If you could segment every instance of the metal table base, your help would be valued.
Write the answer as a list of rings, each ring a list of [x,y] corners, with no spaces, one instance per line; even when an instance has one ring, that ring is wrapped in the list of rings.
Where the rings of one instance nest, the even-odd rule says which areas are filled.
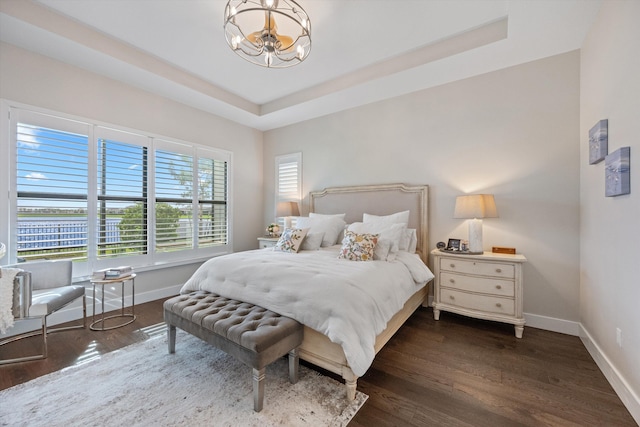
[[[116,279],[98,280],[92,280],[91,282],[93,286],[93,301],[92,322],[89,327],[91,330],[98,331],[104,331],[119,328],[130,324],[136,320],[134,308],[135,306],[135,274],[130,274],[132,275]],[[104,289],[106,285],[114,284],[119,283],[121,284],[121,310],[120,314],[105,316],[104,301]],[[124,284],[129,281],[132,283],[132,298],[131,313],[125,313],[124,292]],[[102,311],[100,319],[96,320],[95,303],[95,291],[96,285],[102,285],[101,304]],[[113,326],[105,327],[105,321],[114,318],[124,318],[129,320]]]

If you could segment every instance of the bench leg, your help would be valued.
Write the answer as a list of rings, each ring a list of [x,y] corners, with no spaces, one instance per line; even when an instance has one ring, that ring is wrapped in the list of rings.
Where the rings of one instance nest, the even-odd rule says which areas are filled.
[[[297,348],[290,351],[288,356],[289,364],[289,379],[291,384],[296,384],[298,380],[299,368],[299,353]]]
[[[263,409],[264,391],[264,383],[266,367],[259,370],[253,368],[253,386],[254,408],[254,412],[259,412]]]
[[[176,335],[176,327],[172,325],[168,324],[167,323],[167,328],[168,348],[168,352],[171,354],[175,353]]]

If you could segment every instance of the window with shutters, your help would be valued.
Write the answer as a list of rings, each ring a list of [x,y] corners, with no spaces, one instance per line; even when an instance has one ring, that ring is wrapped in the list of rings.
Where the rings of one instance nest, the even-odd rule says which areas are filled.
[[[292,201],[299,203],[302,199],[301,195],[302,189],[302,153],[295,153],[291,154],[278,156],[275,159],[276,181],[275,186],[276,190],[275,201],[275,207],[279,202]],[[285,224],[283,218],[277,218],[279,225]]]
[[[68,258],[86,260],[88,256],[89,233],[88,226],[88,205],[89,185],[87,179],[87,166],[89,158],[89,138],[90,128],[85,124],[69,120],[58,120],[49,116],[24,112],[14,131],[15,163],[13,209],[15,226],[12,230],[16,244],[9,246],[9,256],[13,250],[19,260]]]
[[[16,159],[3,164],[12,179],[7,186],[10,204],[7,230],[0,230],[3,241],[8,242],[8,258],[2,260],[7,263],[24,262],[41,259],[74,259],[74,274],[79,277],[99,268],[118,265],[146,266],[161,262],[179,262],[229,251],[229,193],[230,153],[212,148],[116,129],[21,108],[10,108],[11,145],[7,159]]]

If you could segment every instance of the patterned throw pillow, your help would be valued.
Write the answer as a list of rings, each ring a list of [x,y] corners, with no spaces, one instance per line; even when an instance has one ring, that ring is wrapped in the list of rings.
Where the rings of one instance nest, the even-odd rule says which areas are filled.
[[[297,253],[309,229],[288,228],[283,232],[275,246],[273,251],[277,251],[290,252]]]
[[[338,256],[339,259],[345,259],[353,261],[372,261],[374,258],[374,250],[378,241],[378,235],[365,233],[360,234],[347,230],[345,234],[340,252]]]

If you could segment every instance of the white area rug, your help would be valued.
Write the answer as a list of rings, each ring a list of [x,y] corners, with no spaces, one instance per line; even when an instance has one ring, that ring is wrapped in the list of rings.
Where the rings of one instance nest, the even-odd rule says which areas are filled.
[[[94,361],[50,374],[0,392],[0,426],[73,426],[102,425],[125,426],[168,426],[179,425],[202,426],[337,426],[347,424],[369,397],[359,391],[354,402],[347,402],[343,384],[300,365],[299,383],[293,385],[288,382],[288,361],[282,358],[267,367],[264,406],[260,413],[253,412],[252,370],[229,356],[195,337],[178,330],[176,354],[168,355],[166,337],[156,337],[106,355]]]

